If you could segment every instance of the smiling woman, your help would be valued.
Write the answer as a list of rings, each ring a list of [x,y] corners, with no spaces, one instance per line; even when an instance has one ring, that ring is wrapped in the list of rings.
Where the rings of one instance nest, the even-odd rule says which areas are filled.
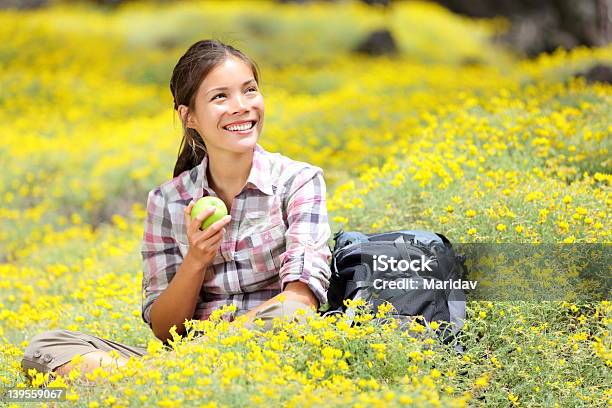
[[[263,129],[264,107],[256,64],[241,52],[216,40],[204,40],[193,44],[179,60],[172,74],[170,87],[184,130],[183,138],[173,177],[149,192],[141,251],[143,263],[142,295],[142,317],[157,337],[165,343],[171,338],[170,329],[175,324],[178,333],[185,334],[185,319],[207,319],[219,306],[236,304],[237,313],[223,317],[233,322],[240,315],[246,316],[239,321],[251,329],[256,318],[264,320],[264,329],[269,329],[272,318],[289,316],[301,322],[325,301],[329,284],[331,251],[327,244],[331,234],[326,207],[326,188],[321,168],[267,151],[257,143]],[[109,352],[116,351],[120,356],[118,364],[123,366],[129,357],[139,357],[146,353],[145,348],[125,345],[84,333],[56,329],[34,336],[24,354],[22,368],[64,374],[72,368],[70,361],[75,355],[83,355],[86,362],[84,372],[112,362]],[[226,204],[229,214],[202,231],[198,227],[215,209],[205,210],[192,221],[190,213],[195,201],[204,196],[218,197]]]

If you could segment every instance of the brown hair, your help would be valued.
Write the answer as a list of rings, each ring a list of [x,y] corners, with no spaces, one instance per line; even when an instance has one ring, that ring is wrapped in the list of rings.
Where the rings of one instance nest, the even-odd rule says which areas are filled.
[[[174,110],[178,111],[178,105],[186,105],[192,112],[195,108],[195,96],[200,85],[207,75],[227,58],[233,56],[241,59],[251,67],[255,81],[259,84],[259,71],[256,63],[250,58],[238,50],[217,40],[210,39],[199,41],[192,45],[178,61],[174,68],[170,82],[170,88],[174,101]],[[187,128],[185,123],[180,117],[183,128],[183,137],[180,144],[178,158],[174,168],[173,177],[179,176],[184,170],[189,170],[200,164],[207,152],[203,138],[195,129]]]

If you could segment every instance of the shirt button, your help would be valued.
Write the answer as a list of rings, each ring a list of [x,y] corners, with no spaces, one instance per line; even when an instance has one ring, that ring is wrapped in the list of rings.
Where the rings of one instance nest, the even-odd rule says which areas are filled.
[[[41,352],[37,350],[33,355],[34,358],[39,358],[41,356]]]
[[[47,354],[45,354],[43,358],[44,362],[47,363],[51,362],[53,359],[53,357],[51,355]]]

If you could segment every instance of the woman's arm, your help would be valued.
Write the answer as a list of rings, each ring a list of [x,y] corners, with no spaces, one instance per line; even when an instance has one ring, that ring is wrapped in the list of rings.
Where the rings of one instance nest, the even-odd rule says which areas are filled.
[[[280,255],[281,266],[279,272],[281,291],[286,291],[290,283],[297,282],[303,283],[321,304],[327,302],[327,291],[331,275],[330,262],[332,255],[328,245],[328,241],[331,235],[326,205],[326,188],[322,169],[315,167],[308,167],[299,172],[293,179],[288,189],[288,194],[286,198],[286,213],[288,224],[286,235],[286,251]],[[304,295],[306,289],[299,284],[296,295]],[[291,289],[289,293],[294,293],[297,289]]]
[[[289,225],[286,234],[286,250],[280,257],[281,267],[279,274],[282,292],[278,295],[251,310],[244,315],[252,319],[260,309],[279,301],[279,297],[291,300],[296,300],[308,307],[318,308],[320,303],[326,301],[326,295],[331,273],[329,264],[331,257],[331,252],[327,244],[331,231],[328,222],[326,203],[326,188],[322,170],[318,168],[307,168],[295,176],[288,190],[287,205],[287,218]]]
[[[151,307],[150,317],[152,329],[156,337],[165,342],[172,337],[169,331],[172,326],[176,325],[177,329],[177,333],[183,335],[185,332],[184,319],[192,319],[197,304],[199,293],[203,284],[207,269],[195,260],[188,253],[176,274],[170,282],[168,286],[157,298]]]
[[[170,281],[167,287],[155,300],[151,308],[150,316],[151,328],[156,336],[165,343],[170,337],[170,329],[173,325],[177,325],[177,333],[182,335],[186,332],[184,324],[185,319],[192,319],[203,283],[213,276],[210,266],[219,248],[224,232],[224,227],[232,217],[226,216],[212,224],[204,231],[199,230],[202,221],[214,212],[214,208],[202,211],[196,218],[192,220],[190,214],[194,204],[193,200],[184,210],[184,221],[189,242],[189,250],[175,275]]]
[[[150,192],[147,205],[147,212],[141,249],[143,261],[143,282],[142,318],[150,326],[156,337],[165,342],[171,337],[169,330],[173,325],[177,325],[177,333],[184,334],[185,330],[184,323],[185,319],[192,319],[203,283],[210,279],[206,275],[209,266],[217,251],[223,236],[221,231],[228,221],[230,216],[216,222],[204,231],[198,230],[204,218],[211,214],[210,210],[204,211],[192,221],[190,216],[193,200],[184,210],[184,223],[189,241],[189,250],[183,259],[172,231],[171,216],[165,199],[159,187]]]
[[[308,285],[300,281],[295,281],[288,283],[284,291],[272,298],[250,310],[244,316],[249,320],[254,319],[258,311],[270,305],[280,301],[280,299],[286,299],[299,301],[305,305],[305,307],[313,307],[318,310],[319,303],[316,297]]]

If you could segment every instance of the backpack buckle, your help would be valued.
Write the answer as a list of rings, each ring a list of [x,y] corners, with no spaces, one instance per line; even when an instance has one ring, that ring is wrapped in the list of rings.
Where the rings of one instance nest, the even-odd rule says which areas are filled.
[[[341,229],[335,233],[333,239],[334,237],[335,242],[337,240],[338,236],[339,236],[345,232],[343,231],[345,230]]]

